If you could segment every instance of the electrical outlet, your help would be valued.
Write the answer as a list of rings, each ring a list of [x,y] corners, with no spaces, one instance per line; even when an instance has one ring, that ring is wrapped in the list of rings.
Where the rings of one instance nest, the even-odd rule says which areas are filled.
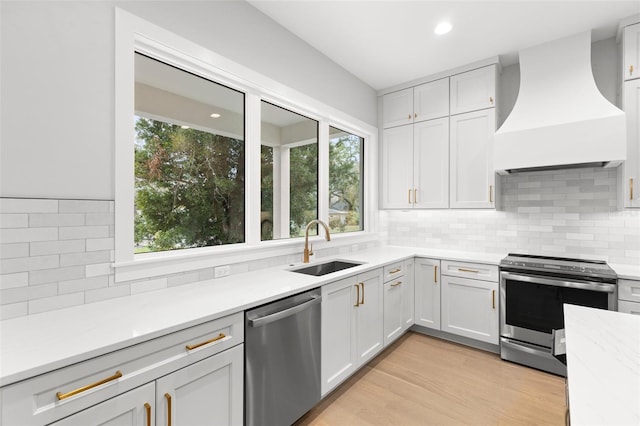
[[[214,270],[214,274],[215,278],[225,277],[230,275],[231,270],[230,269],[230,265],[223,265],[225,266],[220,266],[215,268]]]

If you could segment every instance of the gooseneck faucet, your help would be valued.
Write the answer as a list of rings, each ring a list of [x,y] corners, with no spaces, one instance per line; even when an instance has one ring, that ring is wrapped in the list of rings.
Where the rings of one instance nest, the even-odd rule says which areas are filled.
[[[303,257],[303,263],[309,263],[309,257],[314,254],[311,246],[310,250],[308,240],[309,235],[309,231],[310,227],[314,224],[319,224],[323,226],[326,234],[325,237],[327,241],[331,241],[330,232],[328,226],[324,222],[320,220],[312,220],[306,225],[305,236],[305,241]]]

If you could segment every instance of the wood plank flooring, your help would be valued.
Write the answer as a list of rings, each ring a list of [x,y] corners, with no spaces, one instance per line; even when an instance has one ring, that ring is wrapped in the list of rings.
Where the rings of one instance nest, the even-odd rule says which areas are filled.
[[[565,383],[564,378],[501,360],[499,355],[489,353],[409,331],[374,360],[364,367],[296,423],[300,425],[463,425],[564,425],[565,405]]]

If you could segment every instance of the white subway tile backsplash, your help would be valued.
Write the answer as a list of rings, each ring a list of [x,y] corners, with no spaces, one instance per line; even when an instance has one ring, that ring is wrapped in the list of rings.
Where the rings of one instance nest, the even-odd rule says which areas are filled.
[[[24,287],[28,285],[28,272],[19,272],[21,273],[5,274],[0,275],[0,289],[6,289],[20,287]]]
[[[29,226],[29,214],[23,214],[13,213],[15,214],[8,213],[0,214],[0,228],[25,228]]]
[[[18,317],[25,316],[28,314],[28,302],[19,302],[21,303],[4,304],[0,305],[0,320],[5,320]]]
[[[14,258],[25,257],[29,256],[29,243],[12,243],[8,244],[0,244],[0,259],[7,259]]]
[[[45,297],[49,297],[57,295],[57,283],[50,283],[48,284],[12,288],[4,290],[0,290],[0,297],[2,301],[2,304],[9,304],[28,301]]]
[[[0,229],[0,240],[3,243],[27,242],[40,241],[53,241],[58,239],[58,228],[54,227],[49,228],[30,228]]]
[[[104,288],[93,290],[89,290],[85,292],[85,303],[92,303],[105,300],[121,297],[131,296],[131,291],[130,284],[113,287]]]
[[[99,263],[106,263],[110,262],[110,250],[103,250],[101,251],[95,251],[79,253],[74,253],[60,254],[60,266],[63,267],[67,266],[84,265],[89,265]]]
[[[86,225],[90,226],[99,225],[113,225],[115,220],[114,215],[109,212],[104,213],[87,213],[85,216],[86,221]]]
[[[42,298],[43,299],[30,300],[28,303],[28,308],[29,314],[34,314],[80,305],[84,304],[84,293],[73,293],[64,295]]]
[[[97,277],[85,278],[66,281],[60,281],[58,284],[58,292],[60,295],[65,294],[79,292],[84,292],[88,290],[93,290],[105,288],[109,287],[109,281],[108,276],[99,276]]]
[[[59,209],[60,213],[110,213],[113,201],[105,200],[59,200]]]
[[[52,254],[75,253],[85,251],[85,240],[81,239],[81,240],[50,241],[42,242],[34,242],[30,243],[30,255],[34,256]]]
[[[114,238],[99,238],[97,239],[86,239],[86,250],[89,251],[110,250],[114,250]]]
[[[38,199],[3,198],[0,198],[0,213],[58,213],[58,200]]]
[[[96,276],[109,275],[113,273],[112,266],[111,268],[111,263],[100,263],[102,264],[97,264],[85,266],[85,273],[86,277],[92,277]]]
[[[40,256],[17,258],[13,258],[0,260],[0,270],[3,274],[7,274],[19,272],[37,271],[37,270],[57,268],[59,265],[59,259],[57,255],[49,255],[47,256]]]
[[[84,278],[85,274],[85,266],[72,266],[70,267],[61,267],[54,269],[48,269],[29,272],[29,285],[33,285],[47,283],[56,283],[63,280],[70,280]]]
[[[166,277],[162,278],[143,281],[135,282],[131,283],[131,295],[135,294],[147,292],[157,290],[164,289],[168,287],[168,281]]]
[[[29,214],[29,227],[33,228],[42,227],[49,227],[82,226],[85,224],[85,215],[80,213],[70,214],[72,213],[59,213],[55,214],[39,213]]]
[[[59,233],[59,240],[79,239],[100,238],[105,238],[109,237],[109,226],[78,226],[76,227],[66,227],[60,228]]]

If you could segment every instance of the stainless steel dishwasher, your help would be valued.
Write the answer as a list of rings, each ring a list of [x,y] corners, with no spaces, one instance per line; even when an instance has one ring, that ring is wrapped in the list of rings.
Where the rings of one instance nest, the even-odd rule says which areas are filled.
[[[246,311],[245,316],[245,424],[275,426],[292,424],[309,410],[320,400],[321,382],[320,342],[321,330],[321,294],[320,289],[314,289]]]

